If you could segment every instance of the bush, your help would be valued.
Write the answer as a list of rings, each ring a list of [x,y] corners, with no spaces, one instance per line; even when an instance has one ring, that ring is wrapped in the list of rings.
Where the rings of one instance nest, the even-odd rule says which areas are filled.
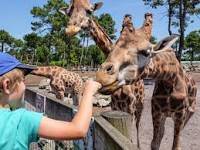
[[[60,60],[62,61],[51,61],[50,64],[51,65],[63,67],[67,67],[67,62],[64,60]]]

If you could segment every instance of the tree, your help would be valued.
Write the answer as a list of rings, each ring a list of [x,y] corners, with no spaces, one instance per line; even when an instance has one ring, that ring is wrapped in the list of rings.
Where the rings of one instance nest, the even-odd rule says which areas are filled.
[[[40,51],[44,50],[44,52],[43,54],[47,54],[46,56],[45,63],[46,65],[50,63],[50,54],[55,52],[55,43],[58,34],[64,29],[65,21],[66,20],[65,16],[59,13],[59,9],[67,5],[63,0],[49,0],[46,4],[41,7],[33,7],[32,11],[31,9],[31,14],[32,14],[36,21],[34,21],[30,24],[32,24],[32,30],[39,34],[43,36],[43,40],[42,43],[43,45],[38,47],[37,51],[38,55],[43,53]],[[40,56],[40,60],[42,60],[44,59],[41,59],[41,55]],[[48,51],[47,49],[48,47]]]
[[[9,48],[11,45],[14,39],[13,38],[8,32],[4,30],[0,30],[0,38],[1,48],[1,52],[4,52],[7,45],[7,48]],[[8,51],[10,50],[6,50]]]
[[[114,27],[115,26],[115,22],[111,16],[111,15],[107,13],[103,13],[105,14],[101,14],[98,18],[97,16],[98,22],[103,28],[104,28],[106,32],[109,36],[111,39],[116,39],[115,33],[116,31]]]
[[[31,22],[33,32],[29,34],[24,35],[23,40],[14,38],[7,32],[3,30],[0,30],[0,42],[2,51],[7,51],[11,54],[16,56],[19,59],[25,63],[36,64],[43,64],[47,65],[51,64],[60,66],[65,67],[69,65],[79,65],[80,60],[84,66],[84,64],[96,66],[99,64],[101,64],[104,59],[104,57],[100,49],[95,45],[89,45],[89,36],[87,33],[82,36],[74,37],[70,37],[65,34],[65,28],[69,18],[63,15],[58,11],[62,7],[66,7],[69,5],[63,0],[48,0],[47,3],[40,7],[32,7],[31,13],[35,19]],[[115,39],[115,31],[114,27],[115,23],[112,18],[110,14],[103,14],[98,17],[94,17],[106,31],[111,38],[111,39]],[[86,45],[85,47],[84,41],[86,41]]]
[[[168,10],[166,16],[168,16],[168,32],[170,36],[172,33],[171,29],[172,21],[173,18],[172,18],[175,12],[174,10],[175,6],[175,1],[173,0],[165,0],[167,1],[163,0],[143,0],[145,5],[149,5],[153,8],[156,9],[158,7],[163,6],[167,6],[168,8]]]
[[[76,46],[80,47],[80,42],[77,42],[79,38],[75,37],[69,37],[65,34],[64,30],[66,25],[68,21],[68,17],[61,14],[59,11],[60,8],[68,6],[69,5],[63,1],[65,0],[49,0],[46,4],[41,7],[35,7],[31,10],[31,14],[36,18],[36,21],[32,22],[32,29],[38,33],[39,34],[43,36],[43,44],[47,47],[44,49],[48,48],[50,53],[46,57],[46,64],[48,64],[51,62],[51,58],[57,60],[57,61],[61,61],[64,63],[60,63],[58,64],[62,64],[63,68],[66,64],[70,63],[70,60],[72,55],[70,55],[71,52],[74,53],[74,50],[71,48],[75,48]]]
[[[36,17],[36,21],[32,22],[32,29],[33,31],[37,31],[39,33],[44,33],[42,32],[50,33],[59,32],[63,26],[64,27],[66,24],[67,16],[62,15],[59,11],[59,9],[63,7],[68,6],[64,1],[65,0],[48,0],[46,4],[41,7],[33,7],[32,11],[31,9],[31,14],[32,14],[35,19]]]
[[[156,44],[157,42],[157,41],[156,37],[152,36],[151,35],[150,41],[152,44]]]
[[[188,23],[191,22],[192,24],[193,20],[191,20],[190,16],[200,14],[200,7],[198,7],[200,3],[200,1],[196,2],[198,1],[191,0],[193,1],[189,0],[190,1],[186,0],[180,0],[179,3],[179,18],[178,16],[180,29],[179,31],[180,33],[180,41],[178,53],[178,59],[181,60],[181,57],[182,51],[184,48],[184,42],[185,32],[185,28],[186,28]],[[188,18],[187,16],[188,14]]]
[[[186,27],[187,27],[189,23],[193,23],[194,22],[191,18],[191,16],[197,15],[200,14],[200,6],[199,8],[200,1],[194,0],[154,0],[142,0],[144,1],[146,5],[150,5],[152,8],[156,8],[160,6],[168,5],[168,9],[167,13],[168,19],[168,31],[170,35],[172,34],[171,27],[172,26],[178,27],[178,31],[180,34],[179,51],[178,49],[177,56],[178,60],[181,60],[182,51],[184,48],[184,40]]]
[[[191,62],[195,60],[195,55],[198,56],[200,55],[200,31],[193,31],[191,32],[186,36],[185,41],[185,45],[188,50],[187,50],[186,54],[188,54]]]
[[[20,56],[22,56],[21,52],[24,46],[24,42],[20,39],[17,39],[13,38],[13,41],[10,49],[9,52],[11,55],[15,55],[14,56],[22,61],[22,57]]]
[[[33,14],[34,20],[32,23],[32,29],[41,39],[40,45],[36,44],[34,48],[32,46],[31,50],[35,52],[35,59],[39,63],[52,64],[61,65],[62,67],[66,67],[66,65],[78,65],[78,62],[81,62],[81,65],[90,64],[89,59],[92,55],[96,57],[100,57],[94,53],[99,54],[100,51],[98,47],[92,49],[90,53],[89,44],[89,37],[88,33],[80,34],[80,37],[70,37],[66,35],[64,30],[69,19],[68,16],[65,16],[60,13],[59,10],[62,7],[66,7],[69,5],[63,0],[50,0],[41,7],[34,7],[31,11],[32,16]],[[114,36],[115,31],[114,27],[115,23],[112,18],[110,14],[103,14],[98,17],[94,16],[99,23],[106,31],[111,38],[111,39],[115,39],[115,34]],[[29,50],[31,46],[26,45]],[[100,61],[94,60],[94,64],[95,63]],[[87,43],[85,47],[85,42]],[[90,58],[93,60],[94,58]]]
[[[35,62],[36,52],[36,48],[41,44],[42,40],[41,36],[40,38],[36,33],[31,33],[26,35],[25,35],[23,39],[24,39],[24,43],[26,48],[27,53],[28,51],[28,57],[31,59],[29,59],[30,61],[28,62],[33,64]]]
[[[91,61],[90,62],[91,66],[96,68],[99,64],[101,64],[105,61],[105,57],[103,53],[97,45],[90,45],[88,49],[89,49],[91,60],[90,58]]]
[[[36,49],[36,65],[39,63],[43,63],[41,64],[46,63],[47,65],[47,61],[46,56],[49,56],[50,54],[49,49],[45,46],[47,45],[42,44],[44,45],[38,45]]]
[[[98,16],[93,16],[93,17],[100,25],[105,31],[112,40],[116,39],[115,33],[116,31],[114,27],[115,26],[115,22],[110,14],[106,13],[105,13]],[[86,64],[88,65],[92,62],[88,62],[88,55],[90,55],[90,50],[92,50],[90,48],[92,47],[89,46],[90,36],[88,32],[81,32],[80,35],[80,39],[81,37],[82,45],[85,47],[81,50],[80,65]],[[93,46],[95,45],[90,45],[95,49],[92,49],[93,50],[100,51],[98,50],[102,51],[96,46],[95,48]]]

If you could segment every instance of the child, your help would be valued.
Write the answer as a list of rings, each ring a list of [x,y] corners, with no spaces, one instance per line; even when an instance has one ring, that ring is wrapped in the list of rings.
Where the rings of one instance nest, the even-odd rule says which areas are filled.
[[[21,100],[25,91],[24,76],[30,72],[35,68],[31,66],[25,65],[21,63],[15,58],[8,54],[4,53],[0,53],[0,150],[24,150],[29,148],[29,144],[38,140],[38,136],[45,138],[57,140],[64,140],[82,138],[86,135],[90,122],[92,114],[92,100],[93,96],[96,92],[101,86],[100,84],[94,81],[86,81],[82,98],[80,104],[79,109],[77,113],[71,122],[60,121],[48,118],[43,116],[39,113],[28,111],[26,109],[20,108],[12,111],[5,106],[9,106],[8,105],[12,108],[17,108],[21,105]]]

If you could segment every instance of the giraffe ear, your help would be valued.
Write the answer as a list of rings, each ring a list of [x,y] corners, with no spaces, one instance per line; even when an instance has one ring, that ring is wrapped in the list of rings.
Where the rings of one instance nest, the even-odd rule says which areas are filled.
[[[172,35],[167,37],[162,40],[154,47],[154,51],[162,50],[163,49],[167,49],[171,47],[179,38],[179,35],[175,34]]]
[[[95,11],[99,9],[103,6],[103,2],[97,2],[99,3],[95,3],[93,7],[93,11]]]

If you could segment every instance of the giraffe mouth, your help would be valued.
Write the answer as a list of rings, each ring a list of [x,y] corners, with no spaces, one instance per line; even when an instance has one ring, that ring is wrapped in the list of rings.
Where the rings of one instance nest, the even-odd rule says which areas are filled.
[[[109,95],[116,91],[116,90],[120,88],[119,83],[117,80],[112,83],[108,85],[103,86],[99,91],[101,94],[105,95]]]
[[[66,29],[65,27],[65,33],[69,36],[73,36],[78,33],[81,29],[81,28],[73,25],[69,25]]]

